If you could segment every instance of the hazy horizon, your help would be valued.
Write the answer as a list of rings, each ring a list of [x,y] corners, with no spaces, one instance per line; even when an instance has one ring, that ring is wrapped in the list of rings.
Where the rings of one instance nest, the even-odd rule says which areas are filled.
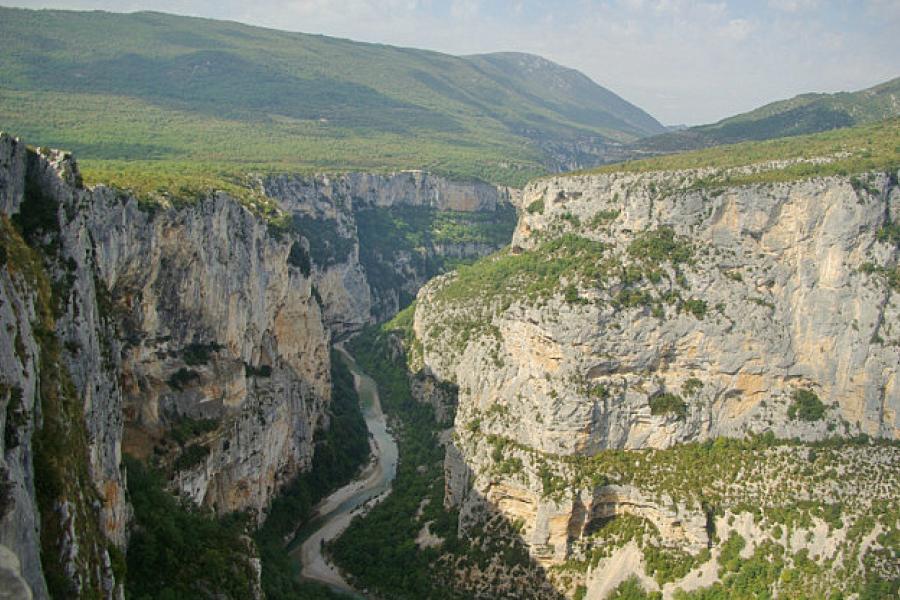
[[[2,3],[6,6],[123,12],[149,10],[235,21],[264,27],[347,38],[360,41],[428,49],[458,55],[501,51],[534,53],[580,71],[668,125],[709,123],[774,101],[809,92],[855,91],[900,76],[900,4],[889,0],[844,1],[796,0],[689,2],[682,0],[561,0],[549,8],[545,2],[496,0],[454,0],[445,3],[423,0],[261,0],[251,5],[235,1],[175,0],[30,0]]]

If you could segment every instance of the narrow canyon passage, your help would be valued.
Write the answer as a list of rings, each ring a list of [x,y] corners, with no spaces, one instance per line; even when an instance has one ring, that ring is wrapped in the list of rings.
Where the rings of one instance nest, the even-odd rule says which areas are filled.
[[[316,508],[314,517],[298,531],[296,538],[300,545],[292,544],[291,555],[301,563],[301,577],[321,583],[334,590],[357,597],[362,597],[343,577],[334,565],[327,561],[322,552],[325,543],[337,537],[347,528],[353,517],[384,498],[389,492],[397,471],[398,449],[396,441],[388,431],[385,416],[382,411],[376,383],[361,369],[343,346],[337,344],[336,348],[352,373],[370,438],[372,458],[358,478],[339,489],[323,500]]]

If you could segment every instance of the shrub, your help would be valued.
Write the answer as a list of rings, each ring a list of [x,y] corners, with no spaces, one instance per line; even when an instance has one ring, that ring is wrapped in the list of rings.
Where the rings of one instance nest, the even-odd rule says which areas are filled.
[[[698,391],[702,389],[703,385],[702,381],[696,378],[692,377],[685,381],[682,387],[682,391],[685,396],[695,396]]]
[[[705,315],[707,311],[707,305],[705,301],[697,299],[690,299],[684,301],[682,305],[683,309],[699,319],[702,319]]]
[[[183,358],[186,364],[190,366],[195,366],[208,363],[211,357],[212,353],[221,350],[223,346],[215,342],[209,343],[191,343],[184,348],[183,354]]]
[[[245,377],[271,377],[272,371],[272,367],[268,365],[255,366],[245,363]]]
[[[200,376],[196,371],[182,367],[180,368],[168,378],[167,382],[171,388],[181,391],[192,384],[200,380]]]
[[[211,451],[205,446],[196,444],[185,447],[176,459],[173,464],[175,471],[183,471],[194,467],[205,461]]]
[[[288,256],[287,263],[292,266],[299,268],[301,272],[305,277],[309,277],[311,273],[311,267],[310,256],[300,241],[295,241],[292,245]]]
[[[21,441],[19,437],[21,430],[27,425],[29,418],[29,414],[23,403],[23,391],[21,387],[17,386],[8,387],[0,382],[0,396],[4,395],[8,392],[8,400],[6,408],[6,417],[4,433],[4,448],[8,451],[18,446]]]
[[[619,210],[601,210],[594,215],[589,222],[589,226],[592,228],[596,228],[604,226],[614,220],[619,216],[620,212]]]
[[[632,575],[631,577],[624,581],[613,590],[612,594],[607,597],[611,600],[657,600],[662,598],[662,594],[658,592],[646,592],[640,583],[636,576]]]
[[[173,424],[170,430],[170,435],[178,444],[183,446],[189,441],[199,436],[217,429],[220,423],[219,419],[196,419],[189,417],[182,417]]]
[[[526,211],[530,214],[543,214],[545,206],[543,199],[539,199],[532,202],[527,206]]]
[[[677,239],[674,230],[670,227],[661,227],[655,230],[645,231],[634,239],[629,245],[627,251],[634,258],[651,262],[658,263],[668,260],[674,264],[689,262],[692,257],[692,249],[689,243]]]
[[[788,415],[790,419],[797,420],[797,419],[810,422],[821,420],[824,417],[825,407],[814,392],[806,389],[795,389],[792,393],[792,403],[788,409]]]
[[[654,396],[649,399],[649,403],[652,415],[674,414],[680,419],[686,418],[687,406],[679,396],[671,393],[662,393]]]

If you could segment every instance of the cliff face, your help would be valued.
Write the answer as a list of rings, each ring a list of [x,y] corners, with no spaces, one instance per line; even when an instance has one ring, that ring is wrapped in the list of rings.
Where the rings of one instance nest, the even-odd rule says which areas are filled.
[[[891,233],[900,216],[900,190],[894,173],[705,189],[702,172],[621,174],[542,179],[525,188],[512,248],[468,271],[436,278],[419,293],[414,325],[427,372],[460,388],[454,440],[446,456],[447,502],[461,508],[463,529],[485,505],[522,524],[533,557],[548,565],[591,557],[602,525],[623,514],[652,525],[657,545],[693,555],[712,545],[715,517],[703,509],[705,489],[686,484],[691,475],[679,466],[686,481],[662,491],[619,464],[603,462],[617,449],[640,450],[635,468],[674,470],[657,462],[686,453],[679,444],[765,432],[809,442],[837,435],[900,439],[898,249]],[[873,451],[874,469],[889,479],[899,459],[894,448]],[[622,551],[620,571],[644,576],[653,562]],[[859,477],[872,502],[888,501],[876,481]],[[718,510],[737,514],[744,510],[734,495],[721,494]],[[587,596],[601,598],[619,582],[589,583]],[[853,496],[837,479],[824,497]],[[764,507],[774,500],[761,491],[749,501]],[[790,471],[804,462],[802,452],[784,470]],[[803,498],[805,489],[787,484],[790,493]],[[855,505],[853,519],[872,508]],[[603,561],[594,578],[613,567]]]
[[[0,210],[3,222],[0,316],[5,333],[0,344],[0,415],[4,428],[2,524],[0,528],[4,575],[28,585],[35,596],[120,595],[112,546],[125,547],[130,510],[125,498],[124,451],[154,463],[169,473],[172,490],[219,511],[264,511],[282,483],[311,466],[314,430],[328,425],[325,415],[331,392],[329,351],[332,335],[354,330],[376,317],[398,309],[401,288],[412,294],[429,273],[406,253],[360,256],[359,223],[396,205],[435,214],[472,214],[495,211],[509,192],[478,184],[455,184],[420,173],[389,176],[273,177],[261,182],[262,192],[277,205],[279,216],[260,217],[259,211],[221,192],[188,202],[146,204],[129,194],[102,186],[84,189],[75,161],[65,153],[30,149],[4,134],[0,138]],[[476,256],[500,245],[463,243],[415,247],[416,256]],[[362,263],[392,274],[390,282],[377,281]]]
[[[93,251],[87,228],[88,213],[81,209],[85,198],[72,164],[58,154],[39,155],[26,150],[24,144],[0,134],[0,173],[3,265],[0,274],[0,316],[4,333],[0,341],[0,395],[4,432],[2,469],[4,494],[0,542],[19,558],[22,578],[37,599],[47,597],[49,591],[57,595],[113,597],[122,594],[108,548],[124,545],[130,511],[125,501],[124,476],[121,470],[122,395],[116,376],[117,363],[110,347],[110,324],[98,308],[103,290],[96,286]]]
[[[440,271],[446,259],[474,259],[488,254],[507,244],[516,215],[511,205],[520,191],[477,182],[453,182],[419,170],[386,175],[359,173],[331,176],[300,177],[288,175],[267,177],[259,183],[266,195],[277,201],[282,209],[293,215],[289,227],[310,238],[314,280],[324,304],[327,324],[338,332],[354,330],[369,322],[387,319],[413,298],[422,285]],[[440,235],[441,215],[451,224],[469,230],[459,236]]]
[[[892,211],[900,214],[900,189],[884,175],[872,175],[867,190],[857,191],[846,178],[734,189],[716,193],[661,191],[688,174],[599,176],[542,181],[526,190],[522,206],[543,205],[542,212],[524,210],[509,253],[484,267],[486,280],[494,269],[512,275],[505,289],[446,275],[423,290],[415,327],[424,344],[426,363],[441,377],[462,387],[461,407],[483,410],[502,399],[514,413],[542,415],[540,426],[521,423],[512,437],[542,451],[569,454],[609,448],[667,447],[676,442],[771,429],[781,437],[821,438],[835,422],[842,430],[892,438],[900,437],[897,332],[898,296],[889,279],[897,261],[895,244],[878,238]],[[810,389],[824,404],[824,418],[810,422],[788,417],[795,389]],[[560,269],[545,277],[526,270],[532,264]],[[651,408],[659,395],[670,403],[659,410]],[[453,323],[444,323],[446,312],[453,311]],[[481,291],[477,303],[467,294]]]
[[[225,510],[252,508],[263,511],[280,483],[310,465],[313,435],[330,395],[328,343],[331,339],[309,279],[287,261],[293,240],[271,238],[265,223],[228,197],[213,197],[187,209],[143,213],[134,200],[121,201],[112,190],[95,190],[91,236],[95,243],[98,276],[110,294],[112,309],[122,325],[121,378],[131,435],[128,441],[131,452],[146,455],[151,438],[156,445],[168,429],[187,419],[214,421],[213,431],[198,441],[209,453],[186,462],[177,475],[178,486],[195,500]]]

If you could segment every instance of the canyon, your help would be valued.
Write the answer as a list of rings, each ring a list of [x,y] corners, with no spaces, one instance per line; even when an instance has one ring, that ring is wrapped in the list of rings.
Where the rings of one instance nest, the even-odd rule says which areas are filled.
[[[249,511],[261,520],[276,491],[295,475],[310,468],[315,430],[327,427],[326,409],[330,399],[330,346],[335,337],[397,310],[402,294],[414,291],[443,257],[470,258],[497,248],[490,236],[397,248],[395,252],[361,256],[370,266],[396,274],[371,284],[361,260],[356,217],[409,208],[422,218],[452,213],[459,220],[477,212],[496,214],[501,228],[510,191],[483,184],[457,184],[419,172],[383,176],[275,177],[259,181],[266,203],[253,205],[220,192],[189,202],[152,201],[106,186],[84,188],[75,158],[64,152],[31,148],[4,133],[0,138],[0,194],[3,214],[2,387],[4,426],[4,501],[0,543],[18,558],[17,574],[39,599],[54,594],[122,597],[110,556],[126,545],[129,517],[122,452],[164,467],[175,493],[218,512]]]
[[[895,580],[900,426],[898,252],[900,196],[896,170],[780,178],[780,172],[830,158],[767,161],[739,167],[610,172],[537,178],[522,191],[422,173],[254,176],[245,194],[145,195],[102,185],[84,186],[75,158],[0,134],[0,210],[2,217],[0,288],[0,413],[4,430],[0,551],[2,579],[36,597],[124,597],[122,558],[133,529],[124,454],[164,473],[168,491],[192,505],[222,516],[239,512],[258,525],[287,483],[313,468],[317,432],[329,430],[334,343],[362,331],[351,347],[385,395],[387,369],[417,408],[404,417],[398,398],[385,398],[385,412],[401,448],[398,478],[412,478],[431,494],[410,504],[416,537],[404,543],[433,562],[434,593],[465,597],[603,598],[624,588],[674,599],[733,593],[761,563],[780,565],[753,584],[788,596],[837,589],[860,595]],[[260,559],[248,537],[243,566],[254,576],[252,596],[261,598]],[[412,439],[443,459],[403,464]],[[340,540],[318,548],[346,557]],[[369,593],[389,596],[370,581]],[[359,575],[345,572],[357,590]]]

